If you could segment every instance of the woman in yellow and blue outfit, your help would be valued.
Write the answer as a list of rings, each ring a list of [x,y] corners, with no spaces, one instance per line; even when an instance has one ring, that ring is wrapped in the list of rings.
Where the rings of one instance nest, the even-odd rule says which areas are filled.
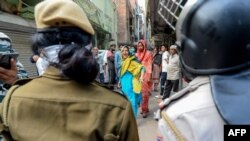
[[[122,63],[120,75],[120,83],[122,92],[126,95],[131,103],[135,117],[137,117],[138,111],[138,106],[141,100],[142,100],[141,93],[142,84],[144,72],[145,70],[143,66],[136,58],[133,54],[134,54],[134,51],[127,47],[124,47],[121,49]]]

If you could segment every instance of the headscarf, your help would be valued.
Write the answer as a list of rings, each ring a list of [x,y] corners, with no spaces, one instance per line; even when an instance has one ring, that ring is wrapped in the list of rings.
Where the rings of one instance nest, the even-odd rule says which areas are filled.
[[[146,42],[145,40],[140,40],[137,45],[137,51],[136,55],[139,61],[142,61],[146,53],[147,50],[146,47],[147,49]],[[140,52],[139,50],[139,46],[138,48],[139,43],[143,43],[142,44],[144,47],[143,52]]]
[[[142,85],[140,81],[139,80],[143,66],[143,65],[136,61],[136,57],[135,56],[131,56],[123,60],[120,74],[121,78],[126,72],[127,71],[129,71],[133,76],[132,84],[133,86],[133,91],[136,93],[140,93],[141,91]]]

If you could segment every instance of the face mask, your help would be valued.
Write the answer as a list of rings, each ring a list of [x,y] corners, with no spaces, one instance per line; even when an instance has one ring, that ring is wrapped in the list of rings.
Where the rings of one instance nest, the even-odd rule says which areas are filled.
[[[133,48],[131,48],[129,49],[130,55],[134,55],[135,53],[135,49]]]
[[[62,48],[64,46],[62,45],[51,45],[53,46],[49,46],[45,48],[44,49],[46,58],[48,62],[53,63],[58,63],[59,62],[58,58],[58,54]]]
[[[49,65],[49,63],[45,57],[39,57],[39,58],[36,63],[36,65],[39,75],[42,75],[48,67]]]

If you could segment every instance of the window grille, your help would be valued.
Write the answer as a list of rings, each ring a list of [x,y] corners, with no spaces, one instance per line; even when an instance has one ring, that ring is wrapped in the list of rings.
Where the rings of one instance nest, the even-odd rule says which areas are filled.
[[[175,31],[175,26],[177,21],[179,17],[179,15],[182,10],[184,5],[187,1],[188,0],[159,0],[158,9],[158,13],[163,20]]]

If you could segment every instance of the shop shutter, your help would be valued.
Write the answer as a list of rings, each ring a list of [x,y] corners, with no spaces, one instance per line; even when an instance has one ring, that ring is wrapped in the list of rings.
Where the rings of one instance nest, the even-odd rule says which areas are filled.
[[[15,51],[19,53],[19,55],[18,59],[24,66],[27,72],[29,77],[33,77],[38,75],[37,72],[36,65],[30,62],[30,58],[33,53],[31,49],[31,37],[34,33],[35,32],[35,28],[33,27],[29,27],[11,23],[0,21],[0,32],[3,32],[9,36],[12,40],[12,46],[15,50]]]

